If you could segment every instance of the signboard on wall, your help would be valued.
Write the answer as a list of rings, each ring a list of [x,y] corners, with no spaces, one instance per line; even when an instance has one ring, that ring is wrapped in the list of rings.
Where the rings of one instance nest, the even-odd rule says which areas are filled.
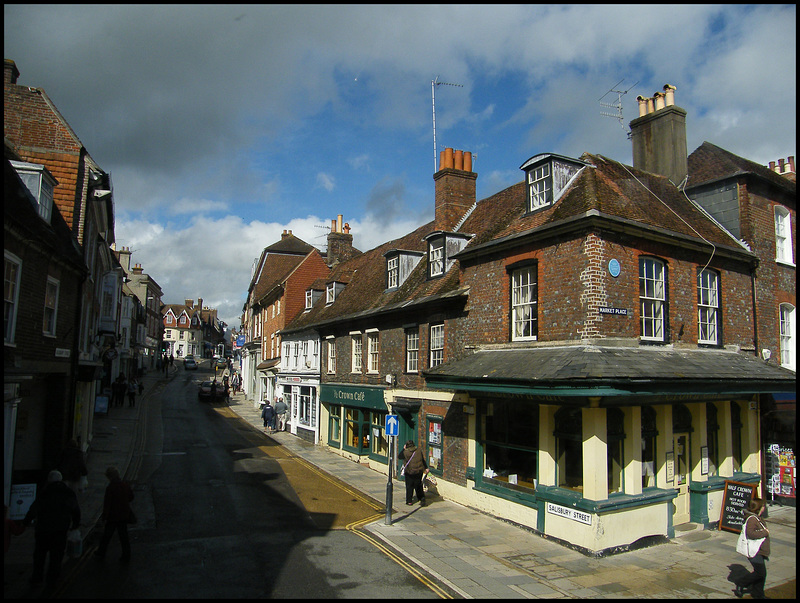
[[[756,485],[752,484],[730,481],[725,481],[721,515],[719,525],[719,529],[739,533],[744,520],[744,510],[756,492]]]
[[[546,509],[548,513],[562,517],[591,526],[591,514],[567,507],[562,506],[547,502]]]

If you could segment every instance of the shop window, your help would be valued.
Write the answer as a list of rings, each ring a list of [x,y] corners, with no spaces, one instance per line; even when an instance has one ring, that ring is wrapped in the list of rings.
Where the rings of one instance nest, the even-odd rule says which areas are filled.
[[[717,408],[714,403],[708,402],[706,406],[707,447],[708,449],[708,477],[718,476],[719,458],[719,426],[718,421]]]
[[[556,458],[557,484],[561,487],[582,492],[583,487],[582,416],[582,408],[561,408],[555,415]]]
[[[428,469],[441,475],[442,471],[442,456],[443,446],[442,417],[428,417],[427,439],[428,459]]]
[[[653,258],[640,258],[640,274],[639,278],[640,292],[641,339],[646,341],[661,342],[666,342],[666,327],[665,323],[667,315],[666,307],[667,303],[667,275],[665,263]]]
[[[641,444],[642,448],[642,489],[656,486],[655,474],[656,440],[658,433],[656,426],[656,411],[650,406],[642,407],[641,420],[642,440]]]
[[[607,413],[607,461],[608,493],[623,492],[624,482],[623,442],[625,437],[624,430],[624,415],[623,411],[617,408],[608,408]]]
[[[309,427],[313,427],[316,423],[315,410],[316,412],[315,396],[315,392],[314,388],[306,386],[299,387],[299,397],[297,401],[297,416],[298,424]]]
[[[344,425],[345,435],[344,448],[359,455],[368,454],[370,443],[370,426],[369,417],[364,414],[360,409],[344,407]]]
[[[373,458],[377,457],[381,459],[388,459],[388,439],[385,433],[385,425],[387,413],[383,412],[374,411],[370,413],[371,415],[371,425],[372,429],[370,446],[370,456]]]
[[[733,472],[740,472],[742,467],[742,457],[741,434],[743,426],[741,418],[741,409],[739,403],[732,400],[730,403],[731,412],[732,442]]]
[[[483,477],[485,482],[515,489],[523,489],[531,492],[535,491],[538,475],[538,422],[539,410],[538,405],[503,401],[493,401],[484,403],[482,415]]]
[[[339,405],[331,405],[329,412],[329,432],[328,436],[329,444],[334,444],[338,446],[341,440],[341,417],[342,407]]]

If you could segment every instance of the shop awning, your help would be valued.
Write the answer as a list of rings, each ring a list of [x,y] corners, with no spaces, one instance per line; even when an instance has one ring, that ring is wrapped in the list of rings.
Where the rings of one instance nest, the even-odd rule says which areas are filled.
[[[581,403],[581,398],[600,397],[602,405],[637,403],[654,403],[681,398],[689,402],[693,399],[795,392],[796,378],[794,373],[755,357],[732,351],[648,346],[566,345],[561,346],[482,348],[462,359],[422,372],[429,387],[504,395],[518,395],[548,398],[555,402]]]
[[[270,369],[273,369],[272,372],[276,372],[276,368],[280,363],[280,357],[275,359],[265,360],[257,365],[256,369],[263,371],[270,371]]]

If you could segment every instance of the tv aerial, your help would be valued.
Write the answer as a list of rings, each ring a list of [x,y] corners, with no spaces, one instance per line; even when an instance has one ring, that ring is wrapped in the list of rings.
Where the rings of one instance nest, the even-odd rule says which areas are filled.
[[[463,87],[463,85],[453,83],[439,82],[438,75],[435,79],[431,81],[432,95],[433,130],[433,142],[434,164],[434,173],[436,173],[438,164],[438,159],[436,145],[436,137],[435,114],[435,92],[436,86],[443,85],[457,87]]]
[[[617,89],[624,80],[623,78],[602,96],[598,99],[599,103],[602,108],[615,111],[613,113],[601,111],[601,115],[614,118],[618,120],[624,131],[625,129],[622,105],[622,97],[640,82],[638,81],[631,86],[624,90]],[[602,101],[611,93],[617,94],[617,102],[615,103]],[[630,137],[630,132],[627,132],[629,139]]]

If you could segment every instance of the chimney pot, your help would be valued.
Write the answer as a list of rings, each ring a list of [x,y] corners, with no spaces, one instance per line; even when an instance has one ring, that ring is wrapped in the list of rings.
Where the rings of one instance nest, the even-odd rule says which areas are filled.
[[[776,168],[775,161],[770,161],[768,166],[771,171],[776,171],[775,166]]]
[[[665,95],[666,106],[670,106],[674,105],[674,93],[677,88],[669,84],[665,84],[663,88]]]
[[[463,167],[464,171],[472,172],[472,156],[471,152],[464,152],[463,159]]]
[[[659,110],[665,108],[665,99],[664,101],[665,94],[662,92],[657,92],[654,94],[655,104],[655,110]]]
[[[647,103],[647,114],[654,112],[654,100],[652,97],[646,99]]]
[[[789,156],[788,158],[788,162],[790,167],[790,171],[791,173],[795,173],[795,157],[793,156]]]
[[[778,160],[778,164],[779,170],[778,168],[778,173],[783,174],[784,172],[784,159],[782,158]]]
[[[443,150],[444,151],[440,151],[439,162],[439,170],[444,169],[445,155],[445,151]]]
[[[445,149],[445,163],[444,168],[448,168],[452,169],[454,166],[453,149],[449,147]]]
[[[454,163],[453,168],[459,170],[463,170],[463,151],[459,150],[454,150]]]
[[[638,101],[639,113],[639,117],[644,117],[647,113],[647,100],[644,96],[639,95],[636,100]]]

